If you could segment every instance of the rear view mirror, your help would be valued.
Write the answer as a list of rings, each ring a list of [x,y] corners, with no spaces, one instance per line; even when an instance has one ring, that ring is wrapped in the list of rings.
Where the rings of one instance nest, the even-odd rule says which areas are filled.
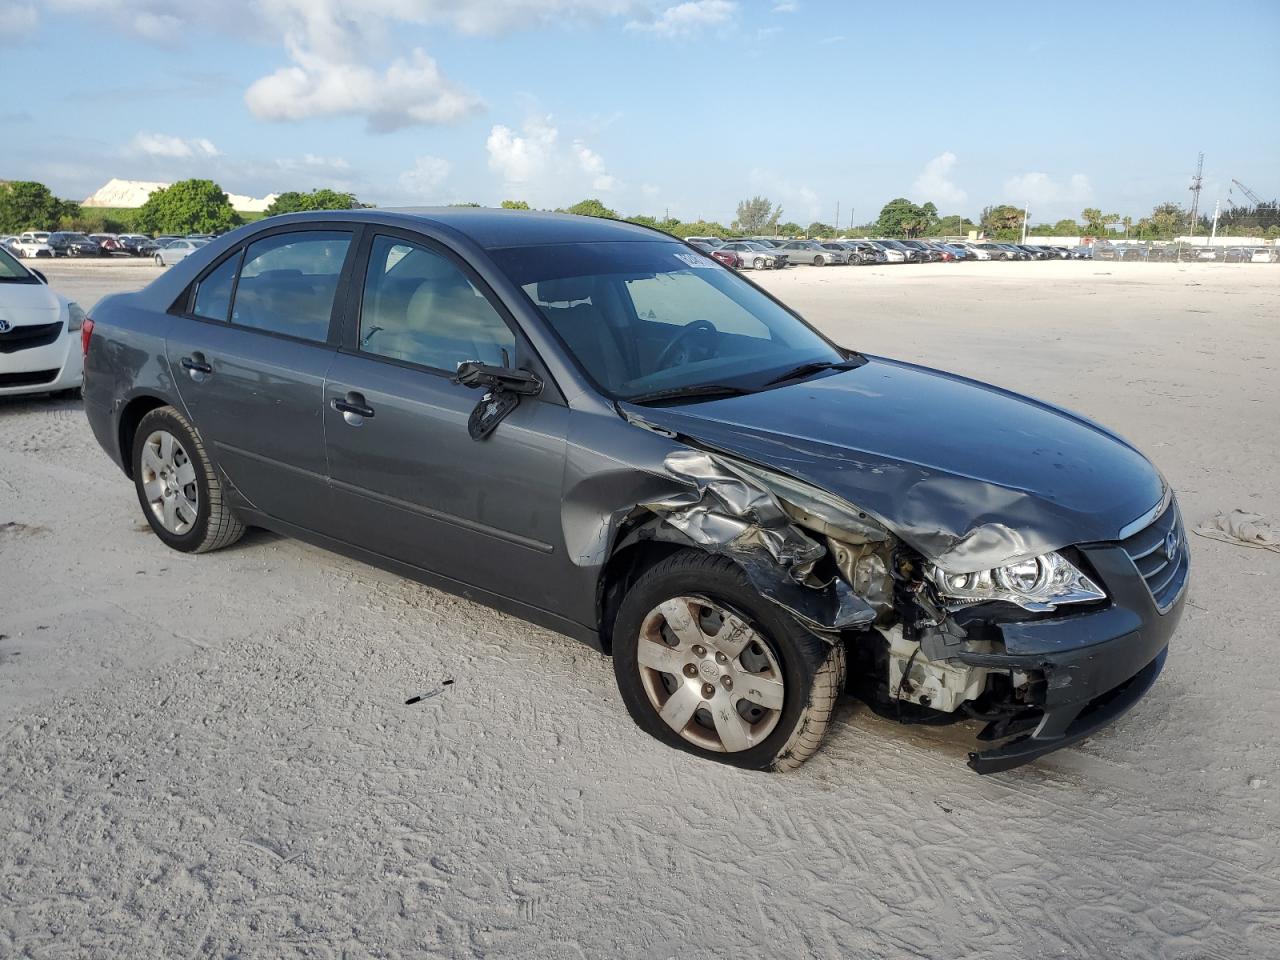
[[[473,388],[485,388],[485,393],[472,412],[468,421],[469,433],[473,440],[483,440],[493,432],[502,420],[518,406],[522,396],[535,396],[542,390],[542,381],[531,372],[484,364],[477,361],[467,361],[459,364],[454,382]]]

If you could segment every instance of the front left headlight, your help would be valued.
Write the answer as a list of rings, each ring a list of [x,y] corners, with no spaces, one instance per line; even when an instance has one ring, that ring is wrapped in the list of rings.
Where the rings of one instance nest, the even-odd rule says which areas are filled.
[[[962,574],[950,573],[936,566],[929,566],[928,575],[942,597],[967,604],[988,601],[1006,601],[1035,612],[1050,611],[1060,604],[1082,603],[1105,599],[1106,593],[1065,557],[1054,552],[990,570]]]
[[[68,331],[71,332],[79,331],[82,327],[86,315],[82,308],[75,302],[68,302]]]

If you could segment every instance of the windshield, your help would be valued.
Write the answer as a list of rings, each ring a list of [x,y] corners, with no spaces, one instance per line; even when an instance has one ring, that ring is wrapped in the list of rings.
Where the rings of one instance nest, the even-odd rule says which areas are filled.
[[[715,385],[744,390],[758,389],[780,373],[808,363],[842,363],[846,357],[794,315],[732,271],[678,243],[667,241],[608,241],[491,250],[495,263],[527,294],[579,364],[604,393],[616,399],[632,399],[659,392]]]
[[[0,282],[7,283],[39,283],[38,278],[24,267],[4,248],[0,246]]]

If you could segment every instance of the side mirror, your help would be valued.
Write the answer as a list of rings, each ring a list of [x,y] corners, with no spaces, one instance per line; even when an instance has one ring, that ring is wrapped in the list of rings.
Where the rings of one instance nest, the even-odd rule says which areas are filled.
[[[48,285],[48,280],[45,274],[38,270],[29,267],[31,273],[38,278],[41,283]]]
[[[541,392],[543,384],[537,376],[528,371],[484,364],[477,361],[466,361],[459,364],[454,382],[473,388],[484,388],[485,392],[470,415],[468,422],[469,434],[473,440],[484,440],[518,406],[522,396],[534,396]]]

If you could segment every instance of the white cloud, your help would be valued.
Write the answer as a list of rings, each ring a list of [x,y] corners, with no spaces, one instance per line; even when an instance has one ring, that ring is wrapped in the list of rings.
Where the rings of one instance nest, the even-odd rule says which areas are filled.
[[[126,148],[126,152],[153,157],[175,159],[210,158],[219,156],[220,152],[212,142],[205,138],[186,139],[166,134],[139,132]]]
[[[439,186],[448,178],[453,166],[446,160],[431,155],[421,155],[415,158],[415,164],[413,168],[402,173],[399,178],[400,186],[414,199],[435,199]]]
[[[605,159],[580,137],[564,143],[550,116],[536,115],[531,117],[517,130],[501,124],[493,125],[486,141],[489,168],[501,178],[503,192],[539,205],[554,205],[579,201],[587,192],[606,193],[621,189],[622,183],[608,169]]]
[[[832,44],[842,42],[846,39],[845,35],[833,35],[824,38],[819,42],[823,44]]]
[[[573,144],[573,151],[578,160],[581,170],[591,177],[591,185],[593,189],[606,192],[614,190],[618,185],[618,180],[607,172],[603,158],[597,153],[590,149],[580,140],[575,140]]]
[[[23,40],[37,28],[39,19],[35,4],[3,0],[0,4],[0,44],[13,43]]]
[[[644,30],[668,37],[688,34],[705,27],[727,22],[736,10],[737,4],[732,0],[688,0],[682,3],[670,6],[651,19],[630,21],[626,26],[630,29]]]
[[[488,164],[491,169],[500,174],[505,185],[519,186],[530,183],[543,175],[551,162],[558,137],[558,130],[550,124],[550,117],[540,118],[535,117],[526,122],[522,128],[522,135],[503,125],[494,125],[485,145],[489,156]]]
[[[1085,203],[1092,199],[1093,191],[1088,177],[1080,173],[1073,174],[1066,182],[1059,182],[1044,172],[1029,172],[1011,178],[1004,183],[1005,194],[1013,202],[1029,203],[1033,207]]]
[[[750,171],[748,178],[753,193],[759,193],[782,207],[782,222],[793,220],[802,223],[811,222],[820,218],[819,201],[817,193],[807,185],[796,183],[771,171],[756,168]]]
[[[372,132],[388,132],[416,124],[436,124],[454,121],[482,107],[480,99],[445,80],[434,60],[418,48],[407,58],[395,59],[384,72],[359,63],[335,61],[296,46],[289,54],[295,63],[257,81],[245,92],[246,103],[257,118],[271,120],[296,120],[325,115],[364,115]]]
[[[951,172],[957,161],[955,154],[950,152],[944,152],[928,162],[913,184],[913,189],[920,202],[931,202],[955,205],[964,202],[968,194],[951,180]]]
[[[774,13],[795,13],[799,8],[799,4],[793,0],[784,0],[784,2],[779,2],[774,5],[773,10]]]

